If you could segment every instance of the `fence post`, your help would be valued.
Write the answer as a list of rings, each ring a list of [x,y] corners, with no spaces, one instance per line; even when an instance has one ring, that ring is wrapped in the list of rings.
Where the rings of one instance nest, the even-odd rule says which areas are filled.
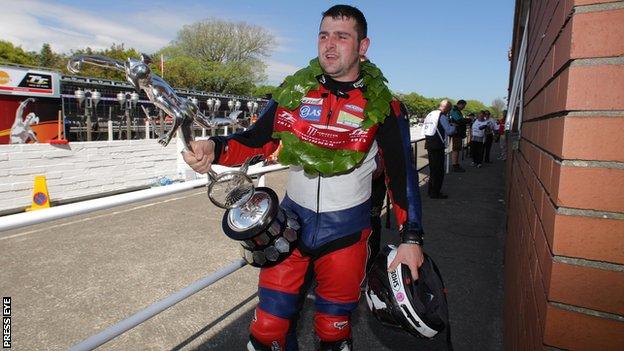
[[[113,141],[113,135],[114,131],[113,130],[112,111],[112,107],[113,106],[109,107],[109,117],[107,122],[108,134],[108,141]]]

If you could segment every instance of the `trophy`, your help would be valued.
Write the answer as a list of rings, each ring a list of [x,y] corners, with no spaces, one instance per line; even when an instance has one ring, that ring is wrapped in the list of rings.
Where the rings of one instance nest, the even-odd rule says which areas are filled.
[[[259,158],[255,157],[247,160],[240,169],[228,171],[217,174],[213,171],[209,170],[210,183],[208,187],[208,196],[212,203],[221,208],[226,209],[222,222],[222,228],[227,237],[241,242],[243,257],[251,266],[266,267],[274,265],[282,261],[290,255],[296,246],[300,227],[297,214],[279,206],[279,200],[277,194],[271,189],[267,187],[254,187],[252,179],[247,175],[247,168]]]
[[[208,196],[212,203],[221,208],[226,209],[222,222],[223,231],[229,237],[240,242],[243,250],[243,257],[251,265],[257,267],[266,267],[274,265],[282,261],[290,255],[296,246],[300,228],[298,217],[294,212],[279,206],[278,196],[272,189],[265,187],[254,187],[253,181],[247,174],[248,166],[260,160],[257,156],[249,159],[237,170],[231,170],[219,173],[209,170]],[[238,117],[241,105],[239,101],[229,100],[228,105],[231,112],[229,117],[215,117],[214,110],[210,119],[200,112],[196,99],[186,99],[177,95],[172,87],[162,78],[152,73],[148,65],[152,60],[143,53],[140,60],[129,58],[126,62],[96,55],[75,55],[69,61],[67,67],[72,73],[78,73],[84,63],[119,70],[125,73],[127,81],[138,91],[143,90],[151,102],[175,119],[172,128],[158,139],[162,146],[167,146],[175,133],[179,130],[185,151],[191,150],[190,143],[193,139],[192,126],[194,122],[205,128],[228,126],[239,124]],[[219,100],[207,104],[210,111]]]

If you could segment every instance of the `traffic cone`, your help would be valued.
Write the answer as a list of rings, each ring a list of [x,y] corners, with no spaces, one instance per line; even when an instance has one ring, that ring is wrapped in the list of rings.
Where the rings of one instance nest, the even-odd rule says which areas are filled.
[[[46,176],[35,176],[34,187],[32,201],[32,205],[25,210],[27,211],[38,210],[50,207],[49,194],[47,189]]]

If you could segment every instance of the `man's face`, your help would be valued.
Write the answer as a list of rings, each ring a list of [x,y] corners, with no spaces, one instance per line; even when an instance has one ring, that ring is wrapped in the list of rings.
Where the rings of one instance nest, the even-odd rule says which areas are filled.
[[[440,103],[440,108],[441,112],[445,114],[449,112],[451,109],[452,108],[450,103],[442,103],[441,105]]]
[[[466,105],[464,104],[458,104],[457,107],[460,111],[464,109]]]
[[[320,64],[325,74],[338,81],[352,81],[356,80],[359,74],[359,61],[360,55],[365,55],[370,42],[368,38],[358,40],[357,32],[355,27],[356,23],[354,19],[345,17],[335,19],[330,16],[323,18],[321,24],[318,39],[318,55]]]

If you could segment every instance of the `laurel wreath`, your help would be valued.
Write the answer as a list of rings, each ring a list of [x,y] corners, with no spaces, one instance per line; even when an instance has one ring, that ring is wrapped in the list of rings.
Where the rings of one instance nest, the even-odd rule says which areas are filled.
[[[279,162],[285,165],[301,165],[307,174],[320,174],[324,176],[331,176],[350,171],[363,160],[365,153],[351,150],[335,150],[322,147],[301,140],[290,132],[275,132],[272,137],[281,139],[282,147],[278,156]],[[360,62],[360,69],[364,86],[363,95],[367,101],[364,111],[364,118],[361,128],[367,129],[383,121],[390,112],[390,103],[392,99],[392,95],[386,84],[387,82],[380,69],[369,60]],[[285,78],[283,84],[275,91],[273,98],[279,106],[292,111],[299,107],[302,99],[309,91],[318,87],[319,83],[317,77],[323,74],[318,58],[311,60],[308,66]]]

